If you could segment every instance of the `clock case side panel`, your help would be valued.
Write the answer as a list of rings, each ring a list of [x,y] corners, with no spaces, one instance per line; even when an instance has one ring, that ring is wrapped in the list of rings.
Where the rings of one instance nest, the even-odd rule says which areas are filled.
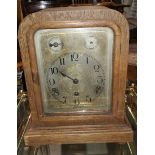
[[[29,98],[31,109],[32,114],[34,113],[36,115],[32,115],[32,119],[33,123],[37,121],[36,125],[44,126],[49,125],[56,125],[60,124],[64,125],[65,122],[70,122],[72,125],[72,122],[77,123],[81,121],[81,119],[91,120],[98,119],[105,120],[109,120],[113,118],[116,118],[123,121],[125,117],[124,104],[124,96],[126,81],[127,64],[128,48],[128,41],[129,37],[128,30],[128,25],[126,19],[119,13],[113,10],[108,9],[103,7],[83,7],[79,8],[72,8],[68,9],[66,8],[54,9],[50,9],[35,13],[27,17],[22,25],[19,31],[19,39],[21,43],[21,49],[23,49],[27,52],[22,52],[24,64],[24,69],[26,73],[26,78],[29,94],[30,92]],[[114,40],[115,48],[116,52],[114,52],[114,57],[113,70],[114,68],[113,77],[113,84],[112,89],[113,87],[112,95],[113,93],[112,104],[112,110],[113,116],[109,115],[88,115],[84,117],[83,115],[79,116],[74,116],[70,117],[58,116],[47,117],[43,116],[43,111],[41,101],[41,94],[40,90],[38,73],[36,64],[34,48],[33,37],[34,33],[39,29],[50,28],[66,28],[79,27],[84,27],[110,26],[114,31],[116,39]],[[26,24],[30,28],[23,29]],[[29,63],[31,59],[31,64]],[[22,30],[24,33],[22,34]],[[120,38],[120,44],[119,40]]]
[[[27,16],[21,23],[19,27],[18,33],[18,37],[20,48],[21,55],[23,67],[24,71],[25,79],[28,95],[29,103],[31,111],[31,125],[32,127],[39,126],[39,120],[36,106],[35,102],[35,96],[33,88],[33,80],[34,80],[32,76],[31,66],[30,61],[29,48],[27,42],[27,34],[30,29],[30,27],[34,24],[30,16]]]

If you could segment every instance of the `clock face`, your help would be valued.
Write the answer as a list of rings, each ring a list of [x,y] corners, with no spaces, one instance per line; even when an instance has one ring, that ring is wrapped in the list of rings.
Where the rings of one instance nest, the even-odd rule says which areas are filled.
[[[105,27],[97,27],[93,28],[76,28],[54,29],[45,29],[39,30],[35,33],[34,37],[36,53],[41,90],[44,114],[53,113],[73,113],[78,112],[82,113],[99,112],[110,112],[111,110],[112,79],[112,62],[113,40],[114,35],[112,29]]]
[[[50,93],[49,94],[59,101],[63,103],[64,104],[70,104],[70,106],[75,106],[85,101],[90,102],[98,96],[104,91],[104,80],[105,82],[104,70],[98,61],[94,58],[86,54],[81,53],[71,52],[71,53],[60,56],[57,60],[50,65],[46,75],[47,79],[47,83],[48,89]],[[88,75],[92,75],[89,77],[89,81],[88,79]]]

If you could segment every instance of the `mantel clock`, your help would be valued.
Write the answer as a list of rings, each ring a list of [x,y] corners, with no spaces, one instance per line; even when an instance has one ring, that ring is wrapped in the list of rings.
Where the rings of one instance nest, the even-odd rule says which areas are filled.
[[[20,25],[18,38],[19,38],[23,64],[26,80],[31,111],[31,121],[30,126],[25,135],[25,143],[29,145],[36,145],[52,143],[77,143],[122,142],[132,141],[133,133],[125,115],[124,94],[125,90],[127,66],[128,48],[129,34],[127,21],[121,14],[116,11],[103,7],[89,6],[81,7],[53,8],[31,14],[26,17]]]

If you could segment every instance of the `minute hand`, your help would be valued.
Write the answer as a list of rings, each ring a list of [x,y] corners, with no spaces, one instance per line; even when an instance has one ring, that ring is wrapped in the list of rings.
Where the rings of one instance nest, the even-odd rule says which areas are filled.
[[[78,84],[78,79],[74,79],[60,71],[59,71],[61,75],[68,78],[72,80],[74,84]]]

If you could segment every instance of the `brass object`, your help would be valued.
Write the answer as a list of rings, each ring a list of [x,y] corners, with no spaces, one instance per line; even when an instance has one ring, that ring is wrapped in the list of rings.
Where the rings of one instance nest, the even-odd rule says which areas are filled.
[[[137,117],[137,88],[136,83],[133,82],[129,84],[126,90],[126,103],[128,106],[129,112],[130,110],[132,114],[133,112],[133,118],[136,117]]]

